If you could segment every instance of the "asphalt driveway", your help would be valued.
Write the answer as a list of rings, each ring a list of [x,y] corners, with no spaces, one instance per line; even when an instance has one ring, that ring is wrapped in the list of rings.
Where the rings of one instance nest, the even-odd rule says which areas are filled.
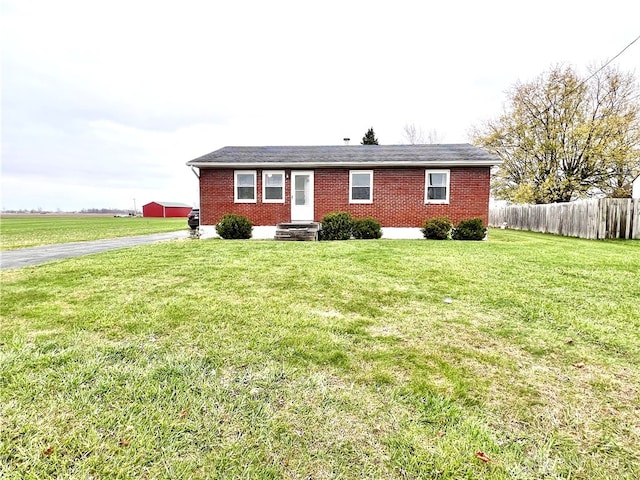
[[[67,243],[34,247],[0,252],[0,269],[4,270],[36,265],[52,261],[118,249],[176,239],[189,238],[189,231],[185,229],[180,231],[165,233],[97,240],[93,241]]]

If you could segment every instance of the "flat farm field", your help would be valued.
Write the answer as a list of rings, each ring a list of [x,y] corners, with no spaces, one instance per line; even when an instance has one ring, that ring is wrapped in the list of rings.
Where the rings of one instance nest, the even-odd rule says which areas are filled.
[[[124,217],[81,215],[50,215],[3,215],[0,219],[0,246],[2,250],[10,250],[28,247],[81,241],[85,241],[174,231],[188,228],[186,218],[158,218]]]

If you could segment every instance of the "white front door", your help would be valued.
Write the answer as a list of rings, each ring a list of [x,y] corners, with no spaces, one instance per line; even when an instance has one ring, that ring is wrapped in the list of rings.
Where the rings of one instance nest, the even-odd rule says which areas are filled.
[[[291,171],[291,222],[312,222],[314,219],[314,171]]]

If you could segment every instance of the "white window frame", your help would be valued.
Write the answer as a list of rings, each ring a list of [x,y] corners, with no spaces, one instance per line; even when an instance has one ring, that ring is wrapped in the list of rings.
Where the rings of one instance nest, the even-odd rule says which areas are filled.
[[[263,170],[262,175],[262,203],[285,203],[285,170]],[[282,198],[278,199],[266,199],[266,179],[267,175],[280,175],[282,179],[282,185],[281,183],[282,191]]]
[[[349,204],[373,204],[373,170],[350,170],[349,175]],[[368,174],[370,179],[370,186],[369,184],[370,192],[369,199],[353,199],[353,174]]]
[[[450,169],[432,169],[430,170],[425,170],[425,204],[449,204],[450,198]],[[446,190],[446,199],[428,199],[428,190],[430,186],[429,181],[429,174],[446,174],[446,182],[445,186]]]
[[[235,170],[234,173],[234,203],[257,203],[257,172],[254,170]],[[238,175],[247,175],[250,174],[253,176],[253,199],[238,199]]]

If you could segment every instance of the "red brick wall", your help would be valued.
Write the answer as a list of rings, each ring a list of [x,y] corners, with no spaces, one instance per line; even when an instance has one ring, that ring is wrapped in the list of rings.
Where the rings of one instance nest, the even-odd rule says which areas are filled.
[[[314,170],[315,221],[320,221],[328,212],[345,211],[356,217],[371,216],[387,227],[419,227],[426,219],[445,215],[455,223],[468,218],[479,217],[488,224],[489,182],[490,175],[489,167],[451,167],[450,172],[450,202],[446,205],[424,203],[425,191],[425,168],[396,168],[374,169],[373,204],[349,204],[349,169],[330,168]],[[257,203],[234,203],[234,169],[202,169],[200,174],[201,224],[214,225],[224,213],[234,213],[247,216],[255,225],[272,225],[290,221],[290,179],[285,179],[285,204],[262,203],[262,171],[257,170]],[[290,178],[290,169],[285,172]]]
[[[224,214],[233,213],[248,217],[254,225],[276,225],[277,223],[288,222],[290,218],[290,200],[289,179],[285,179],[285,203],[262,203],[262,171],[257,169],[257,203],[234,203],[234,169],[200,169],[200,215],[202,225],[215,225]]]

